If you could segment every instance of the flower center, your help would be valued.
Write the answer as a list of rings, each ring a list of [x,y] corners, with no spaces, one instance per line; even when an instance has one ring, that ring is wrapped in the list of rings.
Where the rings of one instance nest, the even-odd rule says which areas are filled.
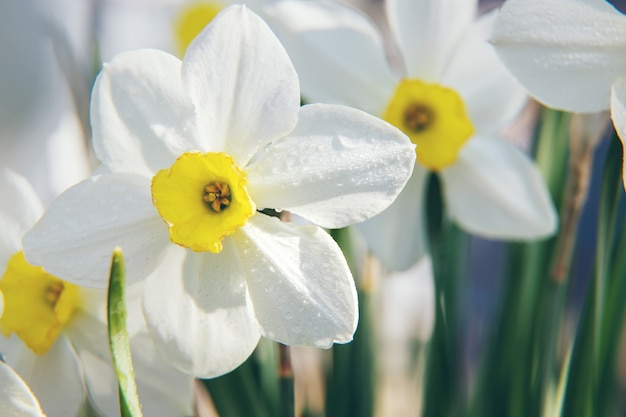
[[[403,131],[416,145],[417,158],[420,163],[433,170],[438,171],[455,162],[460,150],[465,143],[474,133],[474,129],[462,99],[454,90],[435,84],[428,84],[415,79],[404,79],[399,84],[385,111],[383,118]]]
[[[34,352],[38,354],[45,354],[56,340],[65,325],[70,319],[80,303],[78,288],[49,274],[41,267],[34,267],[25,260],[22,250],[12,256],[9,261],[5,272],[0,281],[0,289],[4,306],[0,321],[0,332],[7,337],[14,333]]]
[[[182,9],[175,22],[174,27],[174,32],[176,44],[180,56],[183,56],[188,46],[199,33],[203,30],[206,25],[212,21],[219,12],[223,9],[223,5],[218,1],[199,2],[192,3]]]
[[[189,152],[181,155],[170,168],[159,171],[153,178],[151,187],[153,202],[158,212],[168,225],[171,241],[179,245],[199,252],[206,251],[218,253],[222,250],[222,239],[244,225],[255,212],[256,206],[249,196],[246,187],[247,181],[245,172],[238,168],[231,157],[223,153],[211,153]]]
[[[209,206],[213,211],[218,212],[222,211],[230,205],[232,198],[230,192],[230,188],[227,183],[215,182],[214,183],[208,184],[205,188],[203,199]]]

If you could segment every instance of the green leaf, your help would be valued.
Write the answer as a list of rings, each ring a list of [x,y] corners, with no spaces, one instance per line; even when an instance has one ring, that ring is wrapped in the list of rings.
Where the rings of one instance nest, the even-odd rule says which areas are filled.
[[[108,319],[109,342],[118,381],[121,417],[141,417],[142,413],[138,397],[131,357],[126,322],[127,313],[125,303],[125,265],[121,248],[116,248],[113,253],[109,283],[107,311]]]

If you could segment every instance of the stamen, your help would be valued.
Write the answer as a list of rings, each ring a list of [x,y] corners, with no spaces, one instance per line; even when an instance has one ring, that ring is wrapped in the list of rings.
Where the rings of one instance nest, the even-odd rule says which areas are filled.
[[[232,197],[230,192],[230,188],[228,184],[219,182],[215,182],[205,186],[203,200],[214,212],[220,212],[229,206],[232,200]]]
[[[52,282],[48,287],[45,292],[45,299],[48,304],[52,307],[56,305],[58,300],[60,297],[64,289],[64,286],[62,282]]]
[[[421,103],[415,103],[408,104],[404,113],[404,125],[407,129],[416,133],[426,130],[434,121],[434,113],[431,108]]]

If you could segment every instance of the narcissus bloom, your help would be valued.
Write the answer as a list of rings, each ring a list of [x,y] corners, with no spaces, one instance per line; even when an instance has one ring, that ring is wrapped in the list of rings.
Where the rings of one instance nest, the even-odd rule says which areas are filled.
[[[626,16],[604,0],[507,0],[500,12],[492,36],[496,51],[507,67],[537,100],[550,107],[578,113],[595,112],[611,109],[611,115],[617,131],[623,143],[626,137]],[[626,185],[626,170],[624,170],[624,180]]]
[[[221,13],[190,45],[183,61],[161,51],[143,50],[122,54],[105,66],[94,87],[91,111],[95,151],[103,166],[101,173],[75,186],[59,197],[24,240],[26,258],[73,282],[99,287],[106,286],[109,257],[114,246],[121,246],[126,256],[129,281],[145,279],[143,307],[149,329],[170,361],[183,370],[201,377],[212,377],[232,370],[251,354],[261,335],[286,344],[328,347],[334,342],[348,342],[354,334],[358,316],[355,286],[342,252],[326,232],[317,226],[297,226],[259,212],[259,208],[285,209],[324,227],[335,228],[362,221],[382,211],[394,200],[411,174],[415,159],[414,147],[398,129],[363,112],[341,106],[319,104],[300,107],[299,82],[288,55],[264,22],[243,6],[232,6]]]
[[[104,316],[106,309],[106,290],[79,287],[50,274],[41,267],[32,265],[26,261],[21,246],[22,236],[42,213],[42,205],[28,181],[11,171],[0,171],[0,187],[3,197],[0,208],[0,351],[35,393],[49,417],[75,416],[85,400],[85,385],[90,389],[90,397],[98,408],[107,415],[119,414],[117,385],[110,357]],[[134,361],[140,399],[147,414],[157,416],[187,416],[191,410],[191,386],[189,378],[163,362],[154,360],[154,345],[145,335],[145,325],[139,308],[140,296],[132,287],[126,300],[130,310],[135,310],[128,318],[131,348],[135,354]]]
[[[387,0],[386,8],[392,35],[399,48],[402,64],[397,77],[388,64],[380,35],[372,23],[357,11],[332,1],[283,1],[264,10],[289,52],[300,75],[304,99],[314,102],[332,102],[354,106],[384,118],[404,131],[417,146],[417,164],[411,180],[394,204],[382,214],[361,225],[373,250],[387,266],[396,269],[407,269],[425,253],[424,192],[429,172],[440,174],[447,212],[466,231],[486,237],[504,239],[532,239],[552,234],[556,226],[556,216],[541,175],[528,157],[498,137],[498,133],[519,111],[525,102],[525,95],[503,68],[486,39],[494,21],[493,13],[474,20],[477,2],[472,0]]]

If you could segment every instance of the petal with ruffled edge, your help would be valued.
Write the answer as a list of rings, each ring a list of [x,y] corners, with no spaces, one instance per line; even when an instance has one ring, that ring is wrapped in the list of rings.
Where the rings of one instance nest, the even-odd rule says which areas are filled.
[[[626,78],[619,78],[613,86],[611,96],[611,117],[615,126],[615,129],[622,142],[623,147],[626,149]],[[623,181],[626,189],[626,159],[624,159],[623,168]]]
[[[457,163],[442,171],[444,197],[450,215],[464,230],[487,238],[510,239],[534,239],[546,237],[554,233],[557,223],[557,216],[541,174],[538,169],[527,156],[511,145],[503,141],[493,139],[473,138],[461,151]]]
[[[154,50],[140,50],[120,54],[111,62],[105,65],[96,81],[91,102],[91,117],[96,157],[113,172],[133,173],[151,177],[157,170],[167,167],[173,163],[178,155],[188,150],[198,150],[199,146],[196,128],[196,114],[191,100],[184,92],[181,82],[181,62],[175,57],[163,52]]]
[[[437,82],[454,46],[476,15],[477,5],[477,0],[388,0],[385,4],[390,28],[399,46],[406,65],[407,77],[412,78],[417,78],[427,82]]]
[[[300,80],[304,99],[310,102],[318,102],[342,104],[360,108],[372,114],[382,114],[389,99],[393,93],[397,80],[390,70],[386,60],[382,40],[375,26],[367,17],[356,10],[338,2],[324,1],[283,1],[264,9],[266,18],[271,26],[285,46],[297,70]]]
[[[604,0],[508,0],[503,5],[492,36],[497,53],[511,72],[532,95],[548,106],[575,112],[596,112],[609,108],[610,86],[617,77],[626,73],[626,17]]]
[[[287,134],[296,125],[300,103],[300,94],[298,78],[286,52],[278,40],[263,20],[243,6],[231,6],[219,14],[195,39],[188,48],[183,60],[182,77],[184,87],[196,105],[202,131],[209,148],[223,151],[234,157],[237,164],[243,167],[257,150],[271,141]]]
[[[358,319],[357,297],[354,281],[341,250],[326,232],[315,226],[296,226],[268,216],[258,215],[251,219],[233,239],[241,255],[242,272],[246,275],[249,298],[264,337],[289,345],[305,345],[329,348],[333,343],[345,343],[352,340]]]
[[[511,75],[501,62],[494,50],[493,46],[487,42],[495,22],[496,12],[491,12],[475,21],[464,33],[462,39],[457,43],[454,53],[441,78],[441,84],[451,87],[461,95],[477,134],[494,133],[500,131],[520,113],[528,99],[526,92]]]
[[[4,363],[0,362],[0,415],[7,416],[34,417],[45,417],[35,396],[26,384],[18,375],[14,370]]]
[[[137,175],[112,173],[92,177],[69,189],[52,203],[44,215],[23,239],[24,254],[30,263],[43,266],[49,273],[79,285],[103,288],[107,286],[113,249],[118,245],[123,249],[127,259],[127,281],[131,283],[146,277],[161,261],[161,255],[166,247],[170,245],[167,227],[156,211],[151,202],[149,179]]]
[[[425,189],[430,172],[418,164],[415,168],[410,180],[393,203],[382,213],[356,226],[359,231],[364,235],[372,252],[378,257],[383,265],[393,270],[406,270],[417,262],[427,251],[427,246],[424,198]]]
[[[298,125],[287,137],[273,143],[246,168],[249,182],[248,188],[252,199],[260,207],[288,210],[324,227],[337,228],[362,221],[382,211],[394,200],[407,181],[414,167],[415,148],[401,131],[385,122],[359,110],[337,105],[314,104],[302,107]]]
[[[82,370],[76,355],[67,338],[63,336],[59,337],[49,350],[43,355],[38,355],[29,350],[17,337],[13,336],[9,339],[1,338],[0,343],[0,350],[5,355],[7,362],[21,377],[31,389],[39,401],[43,409],[49,417],[76,416],[80,408],[85,395],[85,390],[82,378]]]
[[[167,253],[161,267],[145,281],[143,304],[147,326],[157,345],[168,361],[182,371],[203,378],[215,377],[234,369],[246,360],[257,345],[260,335],[254,318],[246,300],[246,288],[239,256],[229,237],[223,241],[223,249],[220,254],[198,253],[174,246]]]

